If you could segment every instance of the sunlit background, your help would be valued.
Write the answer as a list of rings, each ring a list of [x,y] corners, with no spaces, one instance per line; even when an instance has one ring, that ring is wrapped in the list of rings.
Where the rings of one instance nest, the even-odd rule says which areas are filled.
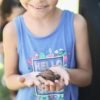
[[[61,8],[62,9],[67,9],[76,13],[78,13],[78,9],[79,5],[78,7],[79,3],[79,0],[57,0],[59,1],[57,6]]]

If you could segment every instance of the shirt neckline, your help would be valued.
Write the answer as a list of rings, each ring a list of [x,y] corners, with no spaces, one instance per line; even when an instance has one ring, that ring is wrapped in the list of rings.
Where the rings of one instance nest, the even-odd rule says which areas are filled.
[[[53,35],[55,33],[56,33],[57,30],[58,32],[58,28],[59,30],[63,22],[64,17],[63,19],[65,13],[64,12],[66,11],[62,11],[61,17],[59,22],[57,26],[53,31],[53,32],[50,33],[44,36],[40,36],[35,34],[30,31],[28,27],[27,27],[22,14],[21,18],[23,23],[24,29],[25,27],[26,32],[34,38],[41,39],[46,38]]]

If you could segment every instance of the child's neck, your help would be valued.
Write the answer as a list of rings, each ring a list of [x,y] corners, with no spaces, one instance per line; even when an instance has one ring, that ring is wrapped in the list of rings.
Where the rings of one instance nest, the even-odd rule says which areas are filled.
[[[52,33],[57,27],[60,21],[62,12],[62,11],[58,9],[55,11],[56,12],[52,14],[54,15],[47,17],[46,17],[42,19],[37,19],[30,17],[28,17],[27,12],[25,16],[24,14],[24,20],[26,25],[29,29],[30,31],[36,35],[41,35],[39,36],[43,35],[41,36],[46,35],[48,35],[48,33]]]
[[[44,16],[34,16],[33,14],[33,16],[29,13],[28,12],[24,15],[28,17],[26,18],[28,18],[33,21],[36,21],[40,23],[41,22],[45,22],[49,21],[55,17],[59,12],[60,10],[57,8],[53,10]]]

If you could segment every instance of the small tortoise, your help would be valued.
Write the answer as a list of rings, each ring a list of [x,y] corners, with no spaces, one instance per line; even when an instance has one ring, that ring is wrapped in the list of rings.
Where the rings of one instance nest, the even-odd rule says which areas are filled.
[[[43,78],[47,80],[49,80],[53,82],[56,80],[59,80],[60,79],[60,75],[56,74],[52,71],[48,69],[44,71],[40,73],[39,72],[39,76],[38,74],[37,77],[41,76]]]

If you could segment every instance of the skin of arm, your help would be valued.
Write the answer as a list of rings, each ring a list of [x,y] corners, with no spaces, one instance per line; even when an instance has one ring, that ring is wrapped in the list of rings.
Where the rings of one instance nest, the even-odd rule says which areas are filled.
[[[92,66],[90,53],[88,39],[88,35],[87,24],[84,18],[80,15],[75,15],[74,22],[75,37],[76,41],[75,40],[76,44],[75,42],[76,51],[76,55],[77,67],[76,69],[67,69],[68,72],[70,76],[70,83],[75,84],[81,87],[82,87],[86,86],[90,84],[92,79]]]
[[[17,46],[17,37],[15,26],[13,22],[9,22],[11,23],[8,23],[5,27],[3,31],[3,40],[4,54],[4,71],[5,81],[8,88],[12,90],[16,90],[22,87],[24,87],[24,84],[23,84],[18,81],[18,77],[20,77],[20,75],[18,75],[17,67],[18,61]]]

